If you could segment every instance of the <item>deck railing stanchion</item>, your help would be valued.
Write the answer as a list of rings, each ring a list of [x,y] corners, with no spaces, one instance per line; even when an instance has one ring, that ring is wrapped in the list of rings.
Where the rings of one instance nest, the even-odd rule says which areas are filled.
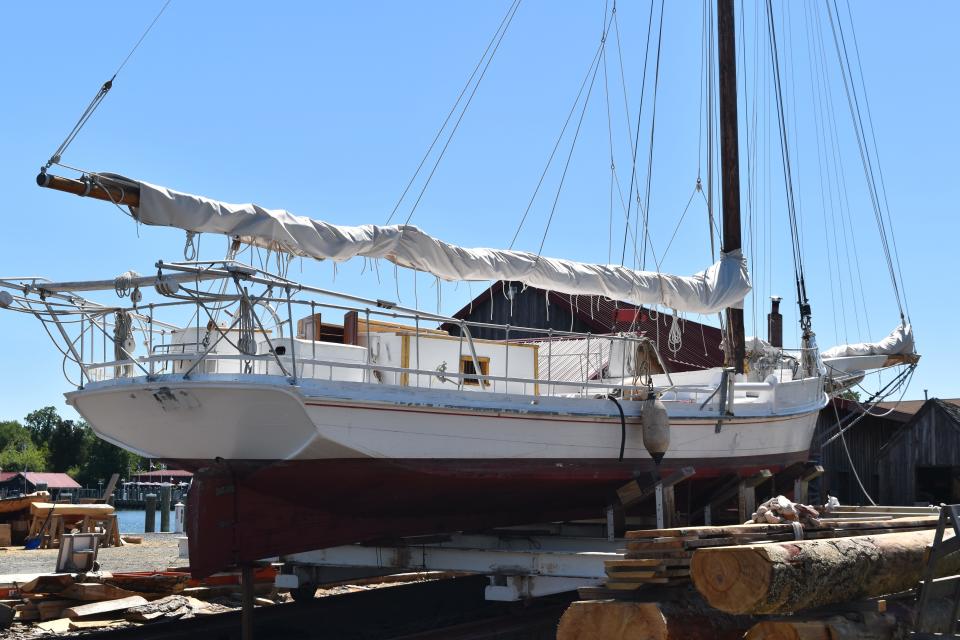
[[[457,381],[457,386],[458,390],[462,390],[463,386],[463,377],[460,370],[461,364],[463,361],[463,343],[465,327],[464,323],[461,319],[460,324],[459,351],[457,365],[457,372],[458,376]]]
[[[288,316],[288,322],[290,338],[290,346],[292,369],[291,384],[297,384],[298,377],[295,346],[296,338],[296,332],[294,327],[292,311],[291,294],[290,288],[288,285],[285,290],[287,300]],[[252,315],[257,316],[254,310]]]
[[[147,354],[150,358],[149,363],[149,377],[152,378],[155,376],[155,364],[152,358],[153,354],[153,324],[154,306],[151,302],[148,307],[149,311],[148,328],[148,350]]]
[[[552,384],[552,353],[553,331],[552,326],[548,332],[548,348],[547,371],[547,386],[549,395],[553,395],[555,390]]]
[[[510,326],[508,323],[505,327],[505,368],[504,377],[509,379],[509,355],[510,333]],[[509,382],[505,382],[503,392],[508,392],[509,388]]]
[[[371,340],[370,317],[370,308],[365,308],[365,321],[366,345],[367,349],[366,354],[366,359],[367,367],[364,372],[365,381],[369,383],[371,380],[370,368],[371,360],[371,351],[372,345]]]
[[[420,371],[421,367],[420,356],[420,318],[419,314],[415,314],[415,341],[416,363],[417,374],[416,375],[417,387],[420,387]]]
[[[311,360],[315,362],[316,360],[316,345],[320,336],[316,335],[318,328],[315,321],[315,300],[310,300],[310,320],[312,328]],[[316,377],[316,365],[315,363],[311,365],[312,377]],[[332,368],[331,366],[330,371],[332,380]],[[318,329],[322,332],[322,326]]]

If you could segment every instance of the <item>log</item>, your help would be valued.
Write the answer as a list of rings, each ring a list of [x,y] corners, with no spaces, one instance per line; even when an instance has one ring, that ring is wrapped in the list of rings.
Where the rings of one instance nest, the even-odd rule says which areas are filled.
[[[734,616],[711,610],[694,593],[690,598],[680,601],[658,602],[641,602],[614,600],[581,601],[572,603],[561,617],[556,636],[557,640],[732,640],[742,638],[745,631],[757,621],[753,618],[745,616]]]
[[[695,587],[711,606],[729,613],[749,614],[791,613],[809,608],[899,592],[917,587],[925,564],[927,548],[934,538],[934,531],[916,531],[867,536],[700,549],[694,553],[691,565],[691,577]],[[939,567],[940,576],[960,572],[960,553],[943,558]]]
[[[896,636],[898,629],[898,622],[891,614],[873,614],[865,616],[863,621],[853,620],[844,616],[833,616],[824,620],[802,621],[785,620],[760,622],[746,632],[744,640],[878,640],[892,640]]]

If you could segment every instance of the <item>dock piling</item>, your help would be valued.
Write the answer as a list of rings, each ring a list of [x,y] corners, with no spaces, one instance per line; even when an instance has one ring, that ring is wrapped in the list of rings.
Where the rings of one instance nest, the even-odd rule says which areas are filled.
[[[152,493],[145,496],[145,514],[144,533],[153,533],[156,529],[156,517],[157,495]]]
[[[160,489],[160,528],[161,532],[170,532],[170,522],[171,500],[172,489],[170,483],[162,483]]]

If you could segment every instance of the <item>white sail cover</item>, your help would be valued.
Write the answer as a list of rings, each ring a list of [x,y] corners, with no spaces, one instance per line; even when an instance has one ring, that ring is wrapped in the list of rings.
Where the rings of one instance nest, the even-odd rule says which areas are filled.
[[[821,356],[825,359],[855,356],[884,355],[905,355],[915,353],[915,345],[911,325],[904,323],[879,342],[846,344],[833,347],[823,352]]]
[[[751,286],[745,260],[740,251],[729,253],[704,271],[688,277],[633,270],[622,266],[593,264],[539,256],[529,252],[461,247],[441,241],[410,225],[379,226],[375,225],[340,226],[292,214],[284,210],[269,210],[253,204],[229,204],[140,182],[140,206],[132,209],[133,216],[144,224],[177,227],[191,232],[224,234],[248,243],[301,256],[342,261],[355,257],[384,258],[400,266],[426,272],[448,281],[480,281],[511,280],[542,289],[572,294],[601,296],[638,305],[659,305],[685,312],[705,314],[717,312],[727,307],[740,307]]]

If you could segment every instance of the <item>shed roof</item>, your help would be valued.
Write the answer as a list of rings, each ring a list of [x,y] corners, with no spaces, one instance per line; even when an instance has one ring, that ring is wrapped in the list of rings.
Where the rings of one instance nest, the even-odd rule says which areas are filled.
[[[949,424],[960,432],[960,404],[955,400],[942,400],[938,398],[931,398],[922,403],[921,407],[916,412],[906,425],[902,428],[881,448],[880,455],[883,456],[895,447],[898,442],[904,438],[906,434],[912,431],[916,425],[920,423],[921,419],[926,412],[933,410],[939,410],[949,418]]]
[[[75,480],[65,473],[43,472],[0,472],[0,482],[5,482],[18,476],[25,477],[27,481],[34,485],[42,483],[46,484],[48,488],[55,489],[73,489],[82,487]]]

